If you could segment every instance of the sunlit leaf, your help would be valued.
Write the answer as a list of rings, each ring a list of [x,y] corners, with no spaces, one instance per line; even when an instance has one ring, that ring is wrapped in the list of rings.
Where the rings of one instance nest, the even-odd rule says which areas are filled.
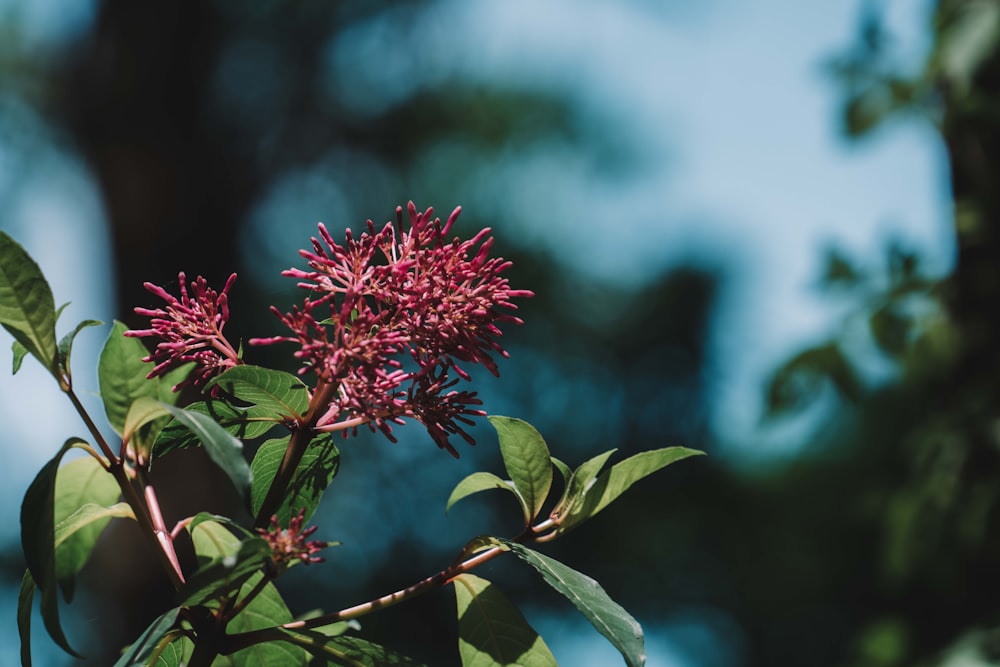
[[[459,652],[463,667],[555,667],[557,663],[543,640],[525,620],[523,616],[491,582],[470,574],[462,574],[454,579],[459,627]]]
[[[132,404],[127,412],[122,431],[123,440],[130,441],[139,428],[157,419],[171,415],[165,406],[157,397],[147,396],[139,396]]]
[[[100,535],[110,520],[111,515],[103,519],[97,518],[86,524],[80,524],[76,530],[66,532],[69,518],[86,505],[91,504],[105,509],[117,501],[120,495],[120,488],[115,480],[95,458],[88,456],[70,462],[60,467],[57,473],[53,511],[56,553],[56,575],[68,602],[73,598],[73,578],[86,563]]]
[[[694,456],[703,455],[701,451],[680,447],[670,447],[649,451],[641,452],[618,463],[599,475],[594,482],[583,489],[582,495],[571,497],[570,504],[562,521],[559,530],[563,532],[585,520],[595,516],[634,484],[645,477],[675,462]]]
[[[22,365],[24,357],[29,353],[28,349],[21,343],[15,339],[12,344],[12,352],[13,356],[12,369],[12,375],[16,374],[20,369]]]
[[[54,513],[57,471],[62,458],[69,450],[84,441],[70,437],[59,451],[38,473],[25,493],[20,512],[22,549],[31,575],[42,595],[41,611],[44,624],[51,637],[65,651],[75,656],[80,657],[70,646],[62,630],[59,618],[55,554]]]
[[[184,636],[179,636],[168,643],[160,649],[159,655],[154,649],[150,657],[156,657],[151,667],[185,667],[189,660],[193,650],[194,646],[190,639]]]
[[[160,403],[174,418],[189,429],[197,436],[209,457],[230,479],[236,489],[244,500],[249,501],[252,475],[249,466],[243,457],[242,442],[230,434],[209,417],[200,413]]]
[[[551,558],[516,543],[504,540],[504,545],[521,559],[538,571],[546,582],[572,602],[588,621],[620,651],[629,667],[642,667],[645,663],[646,656],[642,629],[638,622],[623,608],[611,599],[600,585],[593,579]]]
[[[154,368],[151,364],[141,361],[149,353],[138,339],[124,336],[127,327],[119,321],[115,321],[100,356],[98,368],[98,376],[101,395],[109,423],[118,435],[123,434],[126,417],[133,403],[140,397],[159,398],[159,380],[147,380],[147,375]]]
[[[456,485],[447,502],[445,510],[446,512],[458,501],[470,495],[489,489],[502,489],[513,493],[518,499],[523,510],[525,506],[525,501],[510,482],[488,472],[476,472],[467,476]]]
[[[288,487],[284,500],[275,513],[281,526],[287,526],[290,518],[305,509],[305,520],[312,516],[319,504],[323,494],[339,469],[340,454],[331,434],[324,434],[311,442],[303,454]],[[259,511],[286,452],[290,437],[265,441],[257,451],[251,466],[253,481],[251,492],[251,509],[254,516]]]
[[[73,344],[76,337],[84,328],[103,325],[102,321],[88,319],[82,321],[69,333],[64,336],[59,342],[58,347],[59,357],[65,369],[69,372]]]
[[[238,365],[229,369],[208,383],[207,388],[218,386],[227,393],[253,405],[254,409],[248,410],[248,416],[280,420],[284,418],[298,418],[307,410],[309,398],[307,388],[300,379],[295,376],[285,372],[248,365]]]
[[[570,512],[571,506],[580,503],[583,497],[593,484],[606,462],[618,449],[612,449],[591,458],[582,464],[571,474],[562,498],[552,512],[552,517],[559,519],[565,524],[565,516]]]
[[[166,612],[152,622],[147,628],[114,665],[114,667],[146,667],[148,658],[151,658],[163,637],[175,627],[177,623],[180,607],[176,607]]]
[[[56,373],[57,348],[55,328],[56,316],[53,297],[50,287],[37,264],[22,247],[5,232],[0,232],[0,323],[23,347],[40,361],[44,367],[52,373]]]
[[[550,490],[552,481],[552,465],[548,449],[543,439],[535,428],[523,420],[499,416],[491,416],[487,418],[497,431],[501,452],[507,472],[524,501],[526,506],[526,524],[531,522],[541,510]]]

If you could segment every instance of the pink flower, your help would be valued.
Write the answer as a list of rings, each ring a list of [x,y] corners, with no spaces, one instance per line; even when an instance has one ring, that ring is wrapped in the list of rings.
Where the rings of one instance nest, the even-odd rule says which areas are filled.
[[[307,538],[317,531],[317,525],[303,529],[305,509],[303,507],[297,515],[291,518],[287,529],[281,529],[276,515],[271,517],[271,526],[267,529],[257,529],[258,533],[264,537],[271,549],[273,562],[280,568],[285,566],[296,559],[306,564],[325,562],[325,558],[315,555],[331,544],[320,541],[307,541]]]
[[[486,228],[467,241],[447,238],[461,210],[456,207],[445,223],[432,216],[433,208],[419,214],[412,202],[408,206],[409,229],[404,230],[403,208],[397,208],[397,225],[390,222],[377,231],[371,219],[358,239],[348,229],[344,246],[337,243],[322,223],[310,250],[299,251],[309,268],[283,271],[311,292],[301,306],[286,314],[275,311],[293,335],[250,340],[251,345],[294,341],[299,347],[294,355],[302,361],[300,372],[314,371],[321,381],[337,385],[337,395],[317,424],[318,431],[353,430],[363,423],[391,438],[391,423],[400,423],[405,416],[422,422],[438,445],[457,456],[447,439],[456,433],[473,444],[473,440],[458,423],[472,424],[468,417],[485,414],[468,406],[481,404],[472,392],[445,391],[469,376],[462,364],[480,364],[497,376],[495,355],[508,356],[498,341],[501,322],[523,323],[509,312],[517,308],[512,299],[533,296],[531,291],[511,289],[503,273],[511,264],[503,259],[488,257],[494,241]]]
[[[161,288],[148,282],[143,285],[148,291],[166,301],[166,307],[153,309],[135,307],[136,314],[151,317],[151,329],[127,330],[124,335],[132,337],[148,337],[161,339],[152,353],[142,361],[156,363],[148,378],[162,376],[171,370],[192,361],[197,365],[188,378],[174,387],[175,392],[188,383],[201,387],[212,377],[241,362],[237,352],[221,332],[229,316],[228,293],[236,277],[235,273],[230,276],[220,294],[208,286],[206,280],[200,276],[188,284],[182,271],[178,276],[180,288],[180,300]]]

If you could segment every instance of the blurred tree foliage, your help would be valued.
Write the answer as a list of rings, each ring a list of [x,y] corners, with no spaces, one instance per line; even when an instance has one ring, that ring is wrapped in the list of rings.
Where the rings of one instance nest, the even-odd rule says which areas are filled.
[[[1000,3],[975,0],[941,0],[935,7],[932,50],[922,71],[913,75],[893,61],[892,41],[874,9],[866,16],[857,45],[832,64],[845,89],[844,130],[855,140],[868,140],[884,124],[904,115],[923,117],[938,128],[949,158],[957,254],[953,273],[941,279],[924,274],[918,255],[895,246],[889,249],[884,269],[863,271],[837,251],[829,254],[824,285],[855,305],[838,336],[797,354],[775,373],[767,394],[772,415],[795,409],[831,387],[850,404],[833,413],[839,448],[847,457],[840,475],[841,510],[864,543],[848,541],[813,564],[816,568],[840,570],[848,556],[862,549],[869,554],[843,582],[858,605],[841,619],[844,644],[824,664],[876,666],[903,665],[990,665],[1000,663],[1000,610],[994,593],[1000,583],[996,566],[1000,553],[1000,265]],[[874,378],[871,369],[889,361],[891,377]],[[802,658],[794,664],[818,664]]]

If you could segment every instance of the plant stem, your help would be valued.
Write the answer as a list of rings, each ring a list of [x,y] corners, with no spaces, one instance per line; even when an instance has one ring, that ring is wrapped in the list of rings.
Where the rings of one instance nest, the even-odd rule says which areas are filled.
[[[313,427],[324,412],[336,389],[336,385],[320,381],[313,394],[302,422],[296,426],[282,460],[254,521],[253,528],[266,528],[271,517],[281,505],[288,487],[307,447],[311,441],[314,433]]]
[[[334,612],[305,620],[289,622],[280,626],[250,631],[227,636],[225,648],[220,652],[226,655],[258,643],[277,640],[290,641],[286,631],[302,631],[360,617],[381,609],[390,607],[439,587],[449,584],[454,578],[471,570],[493,559],[505,551],[502,547],[492,547],[451,565],[443,570],[412,585],[375,599]],[[512,541],[522,542],[532,537],[536,530],[541,531],[551,527],[552,521],[546,520],[535,527],[531,527]]]
[[[143,501],[125,470],[124,461],[115,454],[70,386],[66,385],[64,390],[104,455],[108,458],[109,463],[106,469],[115,479],[143,532],[151,542],[163,565],[175,589],[179,588],[184,581],[171,544],[170,554],[163,549],[147,505]]]
[[[164,553],[180,583],[184,583],[184,578],[173,543],[173,535],[167,529],[163,519],[155,489],[149,481],[145,468],[137,468],[140,482],[143,486],[144,494],[156,540],[160,548]]]

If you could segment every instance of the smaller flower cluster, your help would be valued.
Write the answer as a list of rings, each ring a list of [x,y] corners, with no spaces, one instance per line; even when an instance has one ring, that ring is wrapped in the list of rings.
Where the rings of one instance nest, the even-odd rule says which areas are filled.
[[[125,331],[124,335],[131,337],[152,337],[161,339],[152,353],[142,360],[156,364],[147,378],[162,376],[174,369],[189,362],[195,362],[195,368],[186,380],[173,387],[174,392],[190,383],[200,388],[214,376],[233,366],[241,363],[237,352],[221,332],[229,317],[228,293],[236,277],[235,273],[230,276],[221,292],[217,292],[208,286],[207,281],[201,276],[188,283],[184,272],[178,274],[180,298],[176,298],[161,287],[148,282],[143,284],[146,289],[166,302],[166,307],[153,309],[138,307],[134,309],[137,314],[151,318],[151,328]]]
[[[508,356],[497,340],[502,322],[523,323],[507,311],[517,309],[512,299],[533,296],[531,291],[511,289],[503,273],[512,263],[489,256],[493,240],[487,227],[467,241],[447,238],[461,210],[457,207],[443,225],[430,208],[420,213],[411,201],[408,207],[409,228],[404,230],[403,208],[397,208],[397,224],[388,223],[378,231],[369,219],[366,232],[356,239],[348,229],[344,245],[337,243],[323,224],[319,225],[320,239],[312,238],[312,250],[299,251],[308,264],[308,270],[293,268],[283,272],[311,292],[302,305],[287,313],[271,308],[291,331],[291,335],[249,340],[250,344],[298,343],[295,355],[302,363],[301,372],[313,371],[322,383],[336,386],[336,395],[317,423],[317,431],[354,430],[363,422],[392,439],[391,426],[409,416],[423,423],[438,446],[457,456],[448,438],[455,434],[475,444],[461,426],[486,413],[472,407],[482,404],[474,392],[453,390],[459,379],[469,380],[464,364],[481,364],[496,376],[498,372],[493,355]]]
[[[318,526],[312,526],[303,530],[305,509],[303,508],[298,514],[290,519],[288,528],[281,528],[276,515],[271,517],[271,525],[268,529],[260,528],[256,531],[267,541],[271,549],[273,562],[280,569],[284,569],[294,561],[298,560],[305,564],[324,562],[325,558],[315,555],[330,545],[326,542],[313,540],[308,542],[307,538],[316,532]]]

